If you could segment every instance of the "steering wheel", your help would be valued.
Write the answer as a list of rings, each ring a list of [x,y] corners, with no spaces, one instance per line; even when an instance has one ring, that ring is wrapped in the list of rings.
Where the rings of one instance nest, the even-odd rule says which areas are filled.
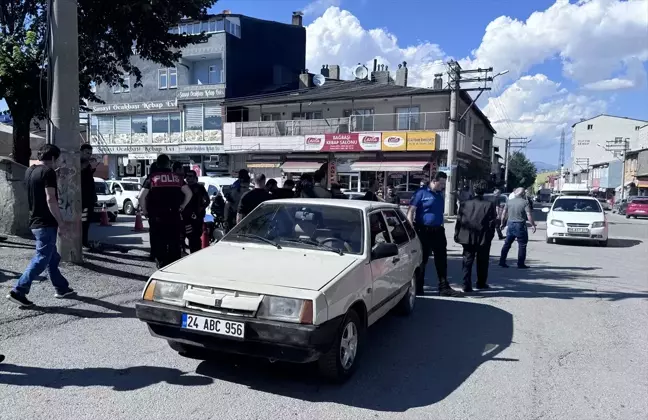
[[[333,237],[329,237],[318,241],[320,244],[324,244],[328,242],[337,242],[341,244],[342,245],[341,249],[347,249],[345,241],[339,238]]]

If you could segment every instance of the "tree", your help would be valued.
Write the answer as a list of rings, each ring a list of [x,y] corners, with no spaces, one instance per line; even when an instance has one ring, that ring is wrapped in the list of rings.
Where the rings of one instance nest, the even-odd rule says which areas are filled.
[[[513,189],[519,187],[525,188],[526,189],[534,184],[536,178],[537,172],[534,164],[526,158],[526,156],[521,152],[518,151],[511,154],[509,158],[508,179],[508,185],[509,189]]]
[[[188,36],[169,33],[168,29],[184,18],[201,19],[217,0],[116,0],[78,0],[79,46],[79,91],[82,110],[87,101],[103,103],[92,91],[92,84],[107,84],[111,86],[123,83],[126,74],[135,76],[135,87],[141,86],[141,72],[130,60],[133,55],[170,67],[181,58],[180,48],[205,40],[205,35]],[[30,155],[29,139],[31,122],[36,117],[45,118],[47,75],[48,23],[48,4],[52,0],[0,0],[0,98],[5,99],[13,120],[13,159],[27,166]]]

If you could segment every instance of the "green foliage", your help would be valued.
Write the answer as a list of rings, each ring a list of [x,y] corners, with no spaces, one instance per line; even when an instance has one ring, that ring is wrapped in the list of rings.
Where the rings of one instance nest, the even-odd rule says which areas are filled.
[[[92,83],[114,85],[122,83],[125,73],[135,76],[135,86],[141,86],[141,71],[131,61],[134,52],[144,59],[159,63],[163,66],[172,66],[181,56],[180,49],[204,39],[202,35],[190,36],[171,34],[167,30],[184,18],[201,19],[216,0],[78,0],[79,46],[79,90],[82,107],[87,101],[102,102],[91,90]],[[5,99],[14,121],[14,159],[25,165],[29,159],[29,127],[33,117],[43,117],[43,103],[46,96],[46,78],[47,0],[0,0],[0,98]]]
[[[533,185],[534,185],[537,173],[535,166],[532,162],[528,160],[524,154],[518,151],[511,154],[509,159],[508,178],[508,182],[509,190],[512,190],[518,187],[522,187],[526,189]]]

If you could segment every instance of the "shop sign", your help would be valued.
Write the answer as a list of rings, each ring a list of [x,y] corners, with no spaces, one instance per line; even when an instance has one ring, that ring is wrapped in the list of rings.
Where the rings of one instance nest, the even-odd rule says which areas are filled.
[[[436,132],[432,131],[408,131],[407,134],[407,144],[406,149],[409,151],[432,151],[436,149]]]
[[[320,135],[309,135],[305,136],[305,151],[338,152],[351,152],[374,151],[380,150],[380,133],[368,132],[360,133],[339,133]]]
[[[332,184],[337,182],[337,172],[336,161],[334,160],[330,160],[328,164],[328,185],[329,189],[332,185]]]
[[[132,155],[143,154],[150,155],[169,154],[211,154],[224,153],[224,145],[209,144],[201,145],[196,144],[162,145],[98,145],[92,145],[97,154],[116,155]]]
[[[205,99],[209,99],[224,98],[225,94],[225,85],[221,84],[216,85],[193,85],[180,87],[177,94],[177,98],[180,100]]]
[[[165,100],[163,101],[153,101],[137,103],[129,103],[113,104],[97,105],[93,106],[92,114],[105,114],[114,113],[133,112],[150,111],[175,110],[179,109],[175,100]]]
[[[406,151],[406,132],[399,131],[401,132],[382,132],[382,151]]]
[[[157,159],[157,154],[153,153],[142,153],[144,154],[130,153],[132,154],[128,154],[128,159],[131,160],[153,160]]]

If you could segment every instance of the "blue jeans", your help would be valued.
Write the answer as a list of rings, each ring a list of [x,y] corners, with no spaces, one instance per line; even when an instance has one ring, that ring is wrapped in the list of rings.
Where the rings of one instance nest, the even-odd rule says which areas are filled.
[[[507,233],[505,241],[501,251],[500,263],[505,265],[508,253],[514,241],[517,240],[518,244],[518,258],[517,265],[522,266],[525,264],[528,239],[528,232],[526,222],[509,222],[507,226]]]
[[[49,273],[49,278],[57,292],[66,292],[69,288],[69,282],[64,278],[59,269],[59,265],[61,258],[56,248],[57,232],[57,227],[46,227],[48,228],[32,229],[32,232],[36,239],[36,254],[31,260],[29,265],[14,287],[13,291],[20,295],[24,296],[29,293],[32,282],[47,268]]]

